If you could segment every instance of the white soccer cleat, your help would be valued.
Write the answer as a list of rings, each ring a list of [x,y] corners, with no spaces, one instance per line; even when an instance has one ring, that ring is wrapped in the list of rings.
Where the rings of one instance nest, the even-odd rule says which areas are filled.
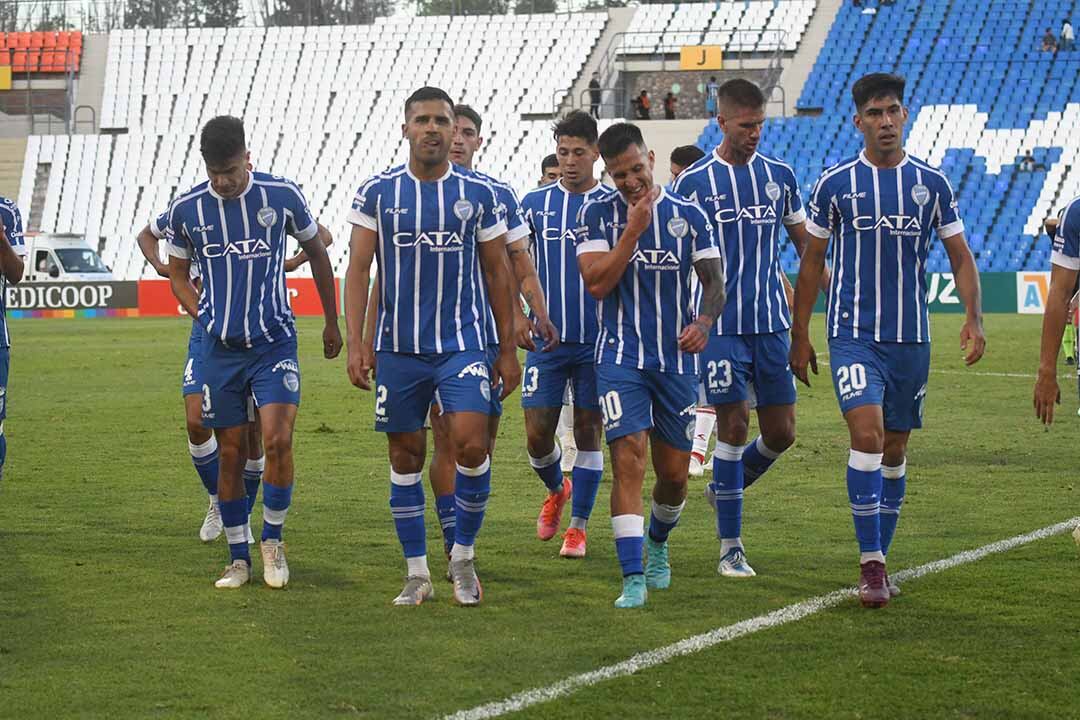
[[[462,606],[474,606],[479,605],[482,599],[482,587],[476,573],[473,559],[451,561],[450,570],[453,581],[454,600]]]
[[[215,587],[219,589],[234,589],[239,588],[250,581],[250,565],[245,561],[241,559],[237,559],[227,566],[221,576],[215,583]]]
[[[289,580],[289,569],[286,559],[284,542],[280,540],[267,539],[260,544],[261,555],[263,560],[264,580],[266,585],[272,588],[282,588],[286,586]]]
[[[430,577],[426,576],[408,576],[404,588],[393,601],[393,605],[398,606],[417,606],[434,597],[434,589]]]
[[[718,573],[725,577],[755,577],[756,573],[746,560],[745,553],[741,547],[734,547],[724,554],[720,561],[718,568]]]
[[[696,455],[692,454],[690,459],[689,468],[689,475],[696,477],[700,477],[704,475],[704,467],[701,460]]]
[[[211,500],[203,522],[199,532],[199,537],[202,542],[211,542],[220,536],[224,529],[218,504]]]

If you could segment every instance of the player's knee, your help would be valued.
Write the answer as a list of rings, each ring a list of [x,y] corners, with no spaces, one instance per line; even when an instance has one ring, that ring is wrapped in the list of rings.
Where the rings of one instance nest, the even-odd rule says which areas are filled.
[[[475,438],[471,438],[458,446],[456,455],[458,463],[463,467],[474,468],[481,466],[488,457],[488,448],[486,438],[480,437]]]
[[[762,435],[765,445],[774,452],[781,453],[787,450],[794,444],[795,438],[795,432],[794,421],[777,428],[770,428],[768,432],[763,431]]]
[[[200,445],[204,444],[212,436],[212,431],[204,427],[200,419],[187,417],[186,428],[189,440],[192,444]]]
[[[292,451],[292,433],[286,430],[274,430],[264,434],[263,438],[264,450],[265,454],[268,459],[279,459],[287,456]]]
[[[882,428],[872,427],[857,427],[850,430],[852,449],[864,452],[878,453],[883,451],[884,439],[884,434]]]
[[[529,454],[533,457],[543,457],[551,453],[554,449],[554,433],[548,431],[538,423],[529,423],[526,427],[526,435],[527,447]]]
[[[749,426],[748,419],[737,413],[729,413],[722,416],[718,412],[717,419],[717,437],[721,440],[733,445],[744,445],[747,440]]]

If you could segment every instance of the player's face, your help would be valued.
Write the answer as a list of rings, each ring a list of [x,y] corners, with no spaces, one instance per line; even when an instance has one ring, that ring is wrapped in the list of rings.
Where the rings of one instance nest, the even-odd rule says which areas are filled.
[[[748,157],[754,154],[760,141],[765,118],[764,108],[749,108],[734,106],[720,107],[718,122],[725,139],[741,154]]]
[[[542,185],[557,181],[561,178],[561,171],[558,165],[550,166],[544,169],[544,172],[540,180],[539,185]]]
[[[403,128],[403,135],[410,143],[410,156],[423,164],[434,166],[439,165],[447,160],[454,133],[454,116],[451,106],[443,100],[416,101],[410,105]]]
[[[879,153],[887,153],[896,151],[902,148],[903,138],[903,130],[908,118],[908,112],[899,99],[893,96],[885,96],[868,101],[854,117],[855,124],[864,137],[867,148]]]
[[[483,141],[478,130],[472,120],[462,115],[455,118],[454,132],[450,150],[450,160],[456,164],[471,169],[473,165],[473,158]]]
[[[606,169],[616,187],[628,203],[635,203],[651,191],[654,185],[653,178],[654,156],[653,152],[635,144],[631,144],[627,149],[615,157],[605,160]]]
[[[230,160],[219,165],[206,163],[207,174],[214,192],[223,198],[234,198],[240,195],[247,186],[248,172],[251,167],[249,153],[245,151]]]
[[[558,139],[556,154],[563,183],[570,189],[584,188],[592,182],[594,165],[599,156],[599,152],[596,145],[588,143],[585,139],[567,136],[563,136]]]
[[[686,168],[673,162],[670,163],[671,182],[673,183],[683,171]]]

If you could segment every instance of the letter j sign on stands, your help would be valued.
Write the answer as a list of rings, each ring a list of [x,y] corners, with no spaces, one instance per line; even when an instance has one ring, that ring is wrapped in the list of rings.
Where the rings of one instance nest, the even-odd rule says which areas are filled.
[[[698,46],[682,46],[680,50],[680,70],[722,70],[722,46],[700,45]]]

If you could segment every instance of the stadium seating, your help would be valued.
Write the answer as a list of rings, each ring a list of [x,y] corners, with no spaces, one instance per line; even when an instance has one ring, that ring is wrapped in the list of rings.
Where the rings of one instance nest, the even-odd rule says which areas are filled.
[[[39,73],[61,73],[70,70],[77,73],[80,68],[82,44],[82,35],[79,31],[61,32],[18,32],[0,33],[0,65],[10,65],[14,73],[34,72]]]
[[[1056,31],[1075,8],[1072,0],[953,0],[949,4],[899,0],[870,14],[846,2],[841,7],[796,106],[802,110],[821,110],[821,117],[776,118],[768,121],[761,149],[794,164],[805,194],[825,167],[857,152],[862,140],[852,125],[851,85],[859,76],[872,71],[896,71],[908,77],[907,101],[911,114],[906,143],[908,151],[942,167],[957,191],[970,242],[981,271],[1046,270],[1051,243],[1040,231],[1041,220],[1080,191],[1080,51],[1044,53],[1038,47],[1047,26]],[[928,260],[928,271],[948,271],[948,260],[941,245],[936,243]],[[698,142],[706,150],[721,140],[715,121],[710,121]],[[1037,164],[1034,172],[1021,172],[1018,162],[1026,149],[1032,151]],[[782,251],[786,270],[798,267],[792,246]]]
[[[709,44],[722,46],[726,52],[740,53],[775,51],[780,44],[786,53],[796,50],[815,8],[815,0],[723,0],[715,3],[671,3],[642,5],[635,13],[620,50],[623,54],[651,54],[657,52],[674,53],[685,45]]]
[[[404,100],[418,85],[435,84],[483,114],[485,144],[477,157],[477,167],[523,190],[536,184],[541,158],[551,150],[551,119],[525,120],[530,115],[548,116],[568,92],[607,23],[605,14],[383,18],[372,26],[209,29],[121,30],[111,34],[100,126],[118,135],[29,138],[19,201],[28,217],[38,163],[52,165],[40,229],[44,231],[84,233],[103,242],[103,260],[123,279],[152,275],[133,242],[134,234],[177,193],[205,178],[196,140],[199,128],[211,117],[226,113],[244,117],[253,161],[257,168],[293,178],[302,185],[312,210],[337,238],[330,255],[337,274],[344,275],[349,227],[345,219],[355,189],[365,177],[405,159],[407,148],[400,131]]]

